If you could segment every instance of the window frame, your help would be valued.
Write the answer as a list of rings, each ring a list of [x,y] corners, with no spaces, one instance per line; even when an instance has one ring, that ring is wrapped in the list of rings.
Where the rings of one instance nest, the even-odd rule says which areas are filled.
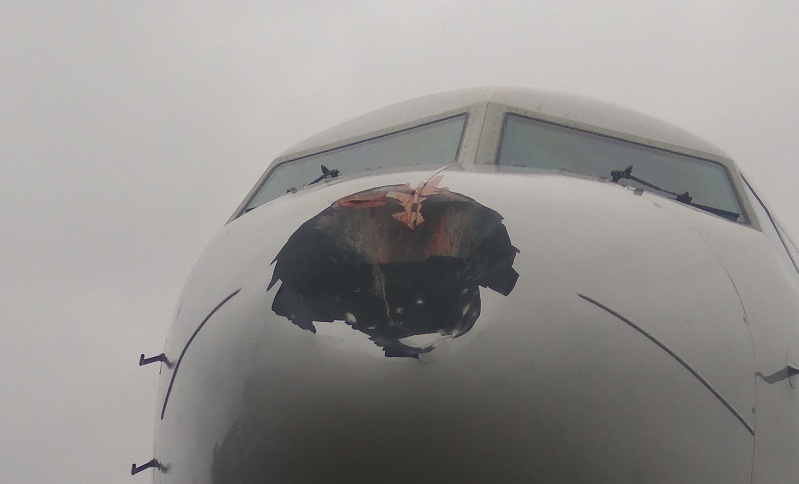
[[[774,218],[769,209],[745,177],[741,175],[744,182],[749,191],[755,198],[755,202],[759,204],[766,214],[768,220],[762,221],[762,224],[771,224],[771,225],[780,241],[788,259],[793,265],[794,270],[799,274],[799,260],[796,259],[788,245],[789,242],[795,250],[797,248],[792,239],[790,239],[780,225]],[[761,229],[761,232],[765,235],[765,229]]]

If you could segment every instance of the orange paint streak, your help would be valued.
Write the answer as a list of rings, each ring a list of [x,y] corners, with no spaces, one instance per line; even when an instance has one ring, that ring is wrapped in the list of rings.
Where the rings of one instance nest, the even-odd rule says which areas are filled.
[[[354,207],[367,208],[385,205],[387,193],[378,192],[376,193],[371,193],[355,195],[338,200],[335,204],[341,207]]]
[[[449,189],[437,187],[444,175],[437,175],[428,181],[420,184],[414,190],[407,184],[400,189],[386,192],[379,191],[370,193],[364,193],[347,197],[335,202],[336,206],[343,207],[366,208],[380,207],[388,203],[388,198],[396,200],[402,208],[402,212],[391,214],[394,219],[408,227],[409,230],[414,230],[419,225],[426,221],[421,213],[422,204],[429,196],[441,193],[448,193]]]
[[[438,193],[443,190],[438,188],[438,184],[442,179],[444,175],[437,175],[427,182],[421,183],[416,189],[412,190],[408,193],[393,191],[388,192],[386,196],[398,200],[403,208],[402,212],[392,214],[393,218],[407,226],[410,230],[414,230],[418,225],[422,224],[425,220],[421,213],[422,203],[431,195]]]

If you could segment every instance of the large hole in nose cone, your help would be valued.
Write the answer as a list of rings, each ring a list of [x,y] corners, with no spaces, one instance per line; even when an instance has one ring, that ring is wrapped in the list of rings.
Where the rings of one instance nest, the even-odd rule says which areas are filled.
[[[456,337],[470,331],[480,314],[480,285],[507,296],[514,288],[519,274],[512,267],[518,249],[512,245],[501,215],[470,198],[438,186],[440,176],[415,188],[407,184],[378,187],[343,198],[301,225],[278,253],[269,289],[280,279],[281,284],[274,298],[272,310],[301,328],[316,333],[315,323],[340,321],[365,334],[390,357],[416,357],[432,350],[439,339]]]

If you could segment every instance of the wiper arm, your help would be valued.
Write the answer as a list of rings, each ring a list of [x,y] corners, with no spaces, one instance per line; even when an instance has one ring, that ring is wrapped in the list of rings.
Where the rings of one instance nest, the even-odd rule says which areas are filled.
[[[304,186],[305,187],[315,184],[325,179],[329,180],[337,177],[340,175],[340,171],[337,169],[329,170],[325,165],[321,165],[322,175],[312,181]],[[286,191],[286,193],[297,193],[297,188],[293,186]]]
[[[681,194],[664,189],[632,175],[631,174],[634,165],[630,165],[625,170],[612,170],[611,173],[612,181],[618,183],[619,180],[623,178],[632,180],[656,190],[675,196],[676,200],[687,204],[691,204],[692,198],[687,191]]]
[[[631,175],[633,164],[623,170],[612,170],[611,175],[612,181],[617,183],[621,178],[630,179],[643,185],[667,194],[673,195],[677,201],[696,207],[709,212],[729,219],[736,222],[741,214],[725,210],[692,202],[692,198],[687,191],[681,194],[665,189],[641,179],[635,176]]]
[[[734,212],[725,210],[714,207],[698,204],[692,202],[688,204],[714,214],[730,219],[730,220],[737,221],[741,214]]]
[[[337,169],[329,170],[325,165],[321,165],[322,175],[317,178],[306,185],[309,186],[315,184],[325,179],[330,179],[338,177],[340,175],[340,171]]]
[[[329,180],[340,176],[340,172],[338,169],[334,169],[330,170],[325,165],[321,165],[322,175],[317,178],[304,186],[309,186],[317,183],[325,179]],[[295,193],[299,190],[294,186],[293,186],[286,190],[286,193]],[[245,208],[244,213],[247,213],[252,210],[256,208],[261,205],[257,205],[253,206],[249,206]]]

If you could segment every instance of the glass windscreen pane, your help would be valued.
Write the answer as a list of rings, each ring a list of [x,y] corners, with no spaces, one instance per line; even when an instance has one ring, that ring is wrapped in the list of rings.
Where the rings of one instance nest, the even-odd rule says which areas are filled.
[[[612,170],[623,170],[632,165],[631,175],[665,190],[680,194],[688,192],[691,198],[691,204],[714,208],[729,212],[728,218],[736,219],[734,215],[742,213],[735,191],[725,168],[720,164],[561,126],[516,115],[507,115],[498,160],[499,165],[558,170],[587,176],[610,178]],[[622,178],[619,183],[673,198],[675,197],[642,184],[630,179]],[[740,215],[737,221],[746,221],[746,216]]]
[[[466,119],[466,114],[458,116],[347,146],[327,152],[284,163],[275,168],[248,206],[247,211],[283,195],[292,188],[299,189],[317,179],[322,174],[321,165],[331,170],[339,170],[340,177],[379,169],[412,166],[437,166],[453,163],[456,159]]]

